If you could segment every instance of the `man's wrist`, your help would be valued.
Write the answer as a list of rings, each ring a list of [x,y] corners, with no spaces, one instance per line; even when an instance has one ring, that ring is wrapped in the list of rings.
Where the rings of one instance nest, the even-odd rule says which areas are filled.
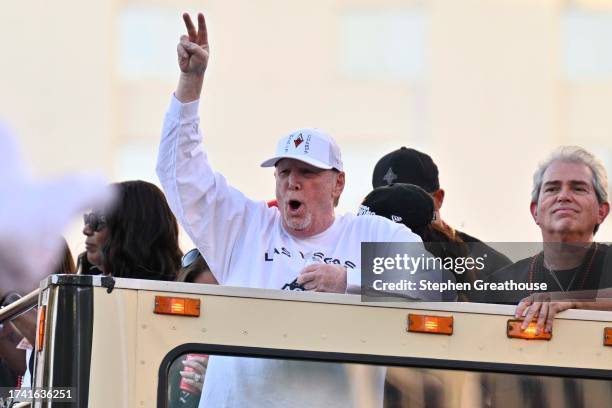
[[[194,73],[186,73],[181,71],[180,76],[180,80],[188,81],[199,82],[203,81],[205,71]]]
[[[200,73],[187,73],[181,72],[177,89],[175,93],[176,98],[182,103],[187,103],[192,102],[199,99],[203,86],[204,72]]]

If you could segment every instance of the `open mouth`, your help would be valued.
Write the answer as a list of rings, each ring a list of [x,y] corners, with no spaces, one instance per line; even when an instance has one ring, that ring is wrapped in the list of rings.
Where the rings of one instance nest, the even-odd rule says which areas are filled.
[[[302,202],[301,202],[297,200],[289,200],[288,204],[291,211],[296,211],[302,207]]]

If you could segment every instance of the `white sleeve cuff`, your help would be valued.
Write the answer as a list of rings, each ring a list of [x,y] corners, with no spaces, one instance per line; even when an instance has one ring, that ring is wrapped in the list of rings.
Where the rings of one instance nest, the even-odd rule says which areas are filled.
[[[180,122],[187,122],[197,120],[199,116],[199,99],[188,103],[181,103],[173,93],[171,100],[170,106],[168,110],[168,114],[169,116],[178,118]]]

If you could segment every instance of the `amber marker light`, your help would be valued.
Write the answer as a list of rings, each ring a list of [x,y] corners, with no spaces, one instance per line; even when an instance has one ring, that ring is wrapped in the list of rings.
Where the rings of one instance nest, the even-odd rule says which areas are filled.
[[[453,316],[433,316],[413,314],[408,314],[408,326],[407,331],[410,332],[451,335],[453,334]]]
[[[155,301],[154,313],[158,314],[179,315],[183,316],[200,317],[200,300],[191,298],[174,297],[156,296]]]
[[[38,329],[37,344],[36,344],[38,352],[42,351],[44,344],[45,332],[46,314],[46,310],[47,306],[42,305],[39,309],[38,318]]]
[[[605,328],[604,329],[604,346],[612,346],[612,327],[607,327]]]
[[[540,334],[536,335],[536,322],[530,322],[528,326],[525,330],[521,330],[522,320],[508,320],[507,325],[507,336],[510,338],[517,338],[531,340],[550,340],[552,337],[552,333],[547,333],[543,331]]]

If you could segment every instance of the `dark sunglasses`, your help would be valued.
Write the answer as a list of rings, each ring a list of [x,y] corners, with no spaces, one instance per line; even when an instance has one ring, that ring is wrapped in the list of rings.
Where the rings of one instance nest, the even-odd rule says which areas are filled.
[[[103,230],[106,226],[106,218],[104,215],[97,213],[93,212],[88,214],[84,214],[83,217],[84,224],[89,226],[94,232],[99,232]]]
[[[190,250],[182,257],[181,264],[182,268],[186,268],[188,267],[196,261],[201,255],[198,249],[194,248]]]

